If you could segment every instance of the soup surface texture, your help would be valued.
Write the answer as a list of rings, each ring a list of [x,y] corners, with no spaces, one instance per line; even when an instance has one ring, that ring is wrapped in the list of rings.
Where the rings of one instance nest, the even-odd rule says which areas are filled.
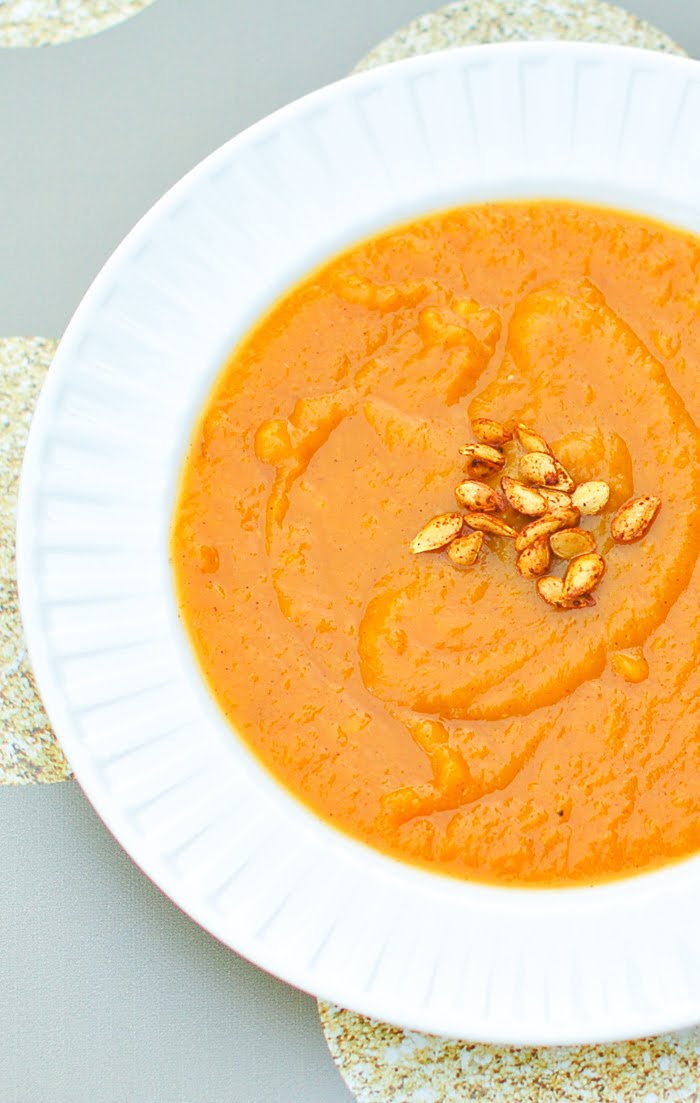
[[[700,568],[700,240],[623,213],[563,203],[538,202],[474,206],[424,218],[364,242],[307,277],[276,304],[235,351],[209,397],[186,460],[173,524],[172,555],[181,614],[211,692],[236,730],[273,775],[320,816],[351,835],[398,858],[460,877],[496,883],[558,885],[589,883],[647,870],[700,849]],[[513,539],[489,537],[474,565],[460,570],[442,553],[410,554],[411,539],[434,515],[456,510],[454,487],[467,476],[459,447],[471,439],[470,420],[480,417],[536,426],[577,481],[604,479],[612,491],[604,512],[581,519],[605,558],[607,570],[591,607],[558,612],[516,571]],[[631,496],[658,495],[662,510],[644,539],[625,546],[610,540],[611,518]]]

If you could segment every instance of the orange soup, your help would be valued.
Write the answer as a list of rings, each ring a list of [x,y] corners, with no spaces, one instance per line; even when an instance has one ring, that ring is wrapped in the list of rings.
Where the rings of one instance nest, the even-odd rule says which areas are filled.
[[[535,202],[472,206],[425,218],[365,241],[315,272],[282,298],[235,351],[209,397],[185,463],[172,532],[172,557],[181,614],[211,692],[239,735],[278,780],[326,821],[383,852],[436,871],[491,883],[558,885],[590,883],[647,870],[700,850],[700,573],[696,567],[700,523],[700,241],[690,235],[622,213],[565,203]]]

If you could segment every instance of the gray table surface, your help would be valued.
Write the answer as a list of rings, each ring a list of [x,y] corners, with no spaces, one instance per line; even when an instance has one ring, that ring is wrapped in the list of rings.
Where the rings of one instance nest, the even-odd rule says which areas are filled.
[[[346,1103],[351,1099],[327,1053],[313,1000],[268,977],[209,938],[157,891],[121,851],[72,783],[0,789],[0,1103]],[[426,9],[426,0],[159,0],[142,14],[94,38],[42,50],[0,49],[0,335],[59,335],[96,271],[132,224],[182,173],[230,136],[282,104],[345,73],[379,40]],[[700,56],[700,0],[632,0],[625,6],[669,32],[691,55]]]

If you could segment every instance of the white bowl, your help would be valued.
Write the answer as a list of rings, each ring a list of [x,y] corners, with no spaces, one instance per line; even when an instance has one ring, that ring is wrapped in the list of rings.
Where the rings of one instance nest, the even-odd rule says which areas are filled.
[[[424,872],[381,855],[322,824],[266,774],[231,731],[207,692],[177,615],[168,557],[169,527],[179,469],[200,406],[228,351],[278,293],[326,256],[377,228],[450,205],[502,197],[547,196],[597,201],[653,215],[700,233],[700,63],[635,50],[577,44],[520,44],[470,48],[418,58],[345,80],[296,102],[237,137],[198,166],[161,200],[119,247],[82,302],[56,354],[34,419],[23,472],[19,507],[18,568],[23,617],[33,667],[53,725],[84,790],[109,828],[152,880],[209,932],[265,969],[310,992],[389,1022],[434,1033],[504,1043],[567,1043],[611,1040],[667,1030],[700,1021],[700,859],[693,858],[659,872],[598,887],[551,891],[484,887]]]

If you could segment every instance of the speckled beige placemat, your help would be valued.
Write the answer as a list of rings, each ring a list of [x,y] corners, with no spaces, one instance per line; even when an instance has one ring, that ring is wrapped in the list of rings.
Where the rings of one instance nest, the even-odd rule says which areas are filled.
[[[358,1103],[577,1103],[696,1103],[700,1098],[700,1028],[650,1040],[592,1047],[540,1048],[512,1048],[452,1042],[387,1026],[324,1003],[319,1004],[320,1017],[332,1056]]]
[[[97,33],[138,13],[154,0],[0,0],[0,47],[34,47],[58,44]]]
[[[685,55],[684,51],[662,31],[619,7],[599,0],[460,0],[432,13],[420,17],[382,42],[358,63],[356,72],[417,55],[464,45],[527,40],[569,40],[619,44]]]
[[[56,347],[56,341],[36,338],[0,338],[0,784],[13,784],[60,781],[70,777],[70,770],[55,739],[37,692],[29,666],[21,629],[15,577],[15,537],[16,503],[22,457],[32,414],[40,388]]]
[[[651,1103],[700,1103],[700,1028],[648,1040],[613,1045],[558,1048],[515,1048],[453,1042],[388,1026],[327,1003],[318,1002],[321,1021],[332,1056],[358,1103]],[[422,17],[377,46],[356,68],[362,70],[419,54],[469,44],[528,39],[566,39],[609,42],[681,54],[685,53],[667,35],[619,8],[596,0],[462,0]]]

